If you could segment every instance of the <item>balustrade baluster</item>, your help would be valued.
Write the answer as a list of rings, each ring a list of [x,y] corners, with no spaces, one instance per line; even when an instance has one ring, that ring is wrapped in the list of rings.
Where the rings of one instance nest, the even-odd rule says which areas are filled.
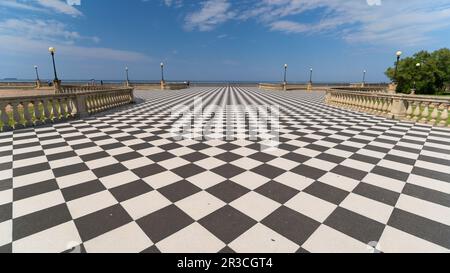
[[[33,106],[34,104],[33,110],[34,108],[34,114],[35,118],[34,123],[35,125],[39,125],[43,122],[41,122],[42,117],[42,113],[40,107],[40,100],[37,99],[33,101]]]
[[[442,110],[440,118],[439,126],[445,127],[447,124],[447,123],[449,116],[448,111],[449,105],[445,104],[444,104],[440,106]]]
[[[50,107],[49,104],[49,100],[47,99],[45,99],[42,101],[43,105],[44,115],[44,119],[46,123],[51,122],[52,118],[52,114],[49,108]]]
[[[414,107],[414,102],[409,100],[407,102],[408,104],[406,114],[406,118],[407,120],[411,120],[413,119]]]
[[[28,101],[24,101],[26,102],[22,102],[23,108],[24,117],[25,121],[25,126],[32,126],[33,124],[33,119],[30,113],[29,108],[30,102]],[[34,103],[33,106],[34,108]]]
[[[10,122],[10,118],[7,112],[9,104],[10,103],[4,103],[0,104],[1,118],[1,120],[3,124],[3,128],[0,128],[1,129],[5,131],[5,130],[9,130],[11,129]]]
[[[411,119],[415,122],[417,122],[418,121],[421,114],[421,108],[420,110],[421,104],[420,102],[415,102],[415,109],[413,113],[414,117]]]
[[[420,122],[424,123],[428,123],[430,113],[429,111],[429,107],[430,103],[428,102],[424,102],[424,109],[421,114],[421,117]]]

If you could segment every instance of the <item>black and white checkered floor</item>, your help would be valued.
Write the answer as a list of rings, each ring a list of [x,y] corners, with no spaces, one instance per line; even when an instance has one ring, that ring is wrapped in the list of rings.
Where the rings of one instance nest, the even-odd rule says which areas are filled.
[[[0,133],[0,252],[64,252],[73,249],[88,252],[394,252],[450,252],[450,130],[386,119],[323,105],[323,93],[260,91],[254,88],[193,88],[181,91],[156,91],[136,92],[145,102],[84,120],[76,120],[51,126]],[[279,104],[281,108],[280,146],[277,151],[263,152],[257,142],[245,140],[174,141],[171,137],[171,106],[192,101],[195,96],[201,96],[206,104]]]

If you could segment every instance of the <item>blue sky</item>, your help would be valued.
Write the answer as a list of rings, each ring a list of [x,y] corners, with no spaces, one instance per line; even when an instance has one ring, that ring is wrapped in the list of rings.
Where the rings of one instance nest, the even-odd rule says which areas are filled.
[[[171,80],[281,80],[284,62],[289,65],[288,81],[307,81],[310,66],[314,69],[314,80],[319,81],[346,81],[357,82],[362,80],[362,70],[367,69],[367,81],[386,81],[384,70],[394,63],[396,50],[402,50],[406,57],[421,49],[432,50],[450,46],[450,0],[201,0],[0,0],[0,78],[12,77],[33,79],[34,73],[33,66],[37,64],[42,78],[51,78],[51,60],[47,50],[50,45],[57,48],[57,66],[61,79],[124,79],[124,66],[129,66],[131,79],[155,80],[159,78],[159,62],[166,62],[166,77]]]

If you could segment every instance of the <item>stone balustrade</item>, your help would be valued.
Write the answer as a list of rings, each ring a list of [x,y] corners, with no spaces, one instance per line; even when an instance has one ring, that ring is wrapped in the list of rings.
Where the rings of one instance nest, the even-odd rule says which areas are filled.
[[[59,89],[58,93],[68,94],[69,93],[77,93],[91,91],[99,91],[110,90],[111,88],[112,87],[97,85],[62,85]]]
[[[5,131],[44,124],[62,121],[72,118],[77,118],[84,117],[106,110],[123,105],[132,103],[134,99],[132,88],[125,88],[121,89],[115,89],[74,93],[33,96],[19,97],[0,97],[0,131]]]
[[[448,113],[450,105],[450,98],[445,97],[396,94],[369,92],[349,91],[330,89],[326,93],[325,102],[330,105],[341,107],[357,111],[364,112],[390,118],[404,120],[445,127],[450,126]]]
[[[358,86],[352,86],[348,87],[342,86],[344,87],[337,86],[339,87],[333,87],[330,89],[337,90],[349,91],[368,92],[380,92],[384,93],[388,91],[388,87],[386,86],[364,86],[366,87]]]

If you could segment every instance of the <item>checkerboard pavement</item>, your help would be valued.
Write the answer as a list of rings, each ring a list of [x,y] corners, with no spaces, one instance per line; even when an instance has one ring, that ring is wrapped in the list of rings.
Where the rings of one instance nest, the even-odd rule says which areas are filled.
[[[285,92],[261,91],[255,88],[217,87],[165,92],[157,91],[135,92],[144,102],[88,118],[36,128],[0,133],[0,252],[245,252],[450,252],[450,129],[391,120],[328,106],[323,103],[324,93],[299,91]],[[281,112],[279,149],[271,152],[261,151],[258,141],[190,140],[174,141],[169,131],[175,118],[170,115],[171,107],[193,101],[195,96],[201,96],[206,104],[280,104]]]

